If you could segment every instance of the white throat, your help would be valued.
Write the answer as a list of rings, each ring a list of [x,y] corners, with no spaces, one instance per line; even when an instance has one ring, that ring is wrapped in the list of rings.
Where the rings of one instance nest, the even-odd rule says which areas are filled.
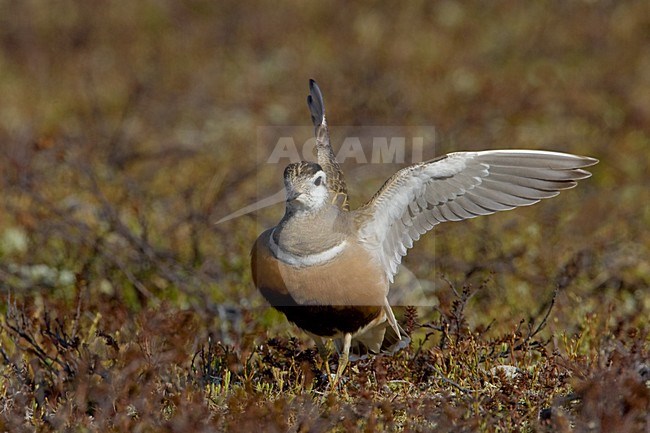
[[[323,264],[333,259],[343,252],[347,244],[347,240],[344,240],[330,248],[317,253],[305,255],[299,255],[286,251],[275,242],[274,237],[275,229],[271,233],[269,238],[270,248],[275,257],[279,260],[293,266],[302,267],[313,266]]]

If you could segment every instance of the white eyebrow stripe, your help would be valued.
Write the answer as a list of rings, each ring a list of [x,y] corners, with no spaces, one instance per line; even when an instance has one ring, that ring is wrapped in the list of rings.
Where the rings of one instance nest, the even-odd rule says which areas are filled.
[[[270,248],[274,256],[279,260],[293,266],[301,267],[312,266],[322,264],[327,262],[338,256],[344,250],[347,245],[347,241],[345,240],[338,244],[328,249],[318,253],[303,256],[290,253],[282,249],[275,241],[273,237],[274,231],[270,235],[269,240]]]

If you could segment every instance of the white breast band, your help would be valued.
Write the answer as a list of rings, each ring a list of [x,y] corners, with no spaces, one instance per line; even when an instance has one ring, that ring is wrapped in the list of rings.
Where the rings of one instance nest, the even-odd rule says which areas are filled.
[[[276,258],[290,265],[300,267],[312,266],[325,263],[331,260],[340,254],[345,248],[348,242],[344,240],[340,243],[328,249],[315,254],[305,255],[298,255],[285,251],[277,244],[273,238],[274,231],[269,236],[270,248]]]

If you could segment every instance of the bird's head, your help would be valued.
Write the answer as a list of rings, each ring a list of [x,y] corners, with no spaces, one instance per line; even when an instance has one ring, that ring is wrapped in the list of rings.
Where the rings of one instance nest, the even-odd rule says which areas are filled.
[[[297,163],[293,163],[287,166],[284,172],[284,180],[286,192],[286,201],[288,209],[304,211],[315,211],[320,209],[329,202],[329,193],[326,183],[327,179],[326,174],[318,163],[302,161]]]

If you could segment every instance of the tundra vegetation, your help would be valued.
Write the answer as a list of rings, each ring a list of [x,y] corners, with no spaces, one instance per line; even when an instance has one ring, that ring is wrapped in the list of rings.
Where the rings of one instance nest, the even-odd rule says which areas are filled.
[[[27,0],[0,2],[0,431],[197,432],[228,431],[647,432],[650,424],[650,229],[650,3],[640,0],[617,2],[410,2],[403,5],[225,1],[189,0],[174,2],[117,0],[109,2]],[[422,144],[425,157],[461,150],[524,148],[555,150],[597,157],[594,176],[556,198],[531,207],[460,223],[442,224],[418,242],[404,262],[425,297],[397,309],[401,323],[412,333],[412,346],[393,357],[378,356],[350,364],[345,381],[332,391],[312,342],[267,305],[251,284],[248,253],[256,235],[280,219],[282,203],[217,224],[222,217],[281,190],[284,163],[268,164],[273,148],[258,131],[280,125],[310,125],[305,99],[309,77],[317,79],[325,94],[335,149],[347,137],[346,126],[390,125],[411,138],[419,125],[435,128],[435,139]],[[400,164],[374,164],[368,149],[368,164],[345,162],[353,206],[363,203]],[[401,295],[413,281],[398,280],[394,291]]]

